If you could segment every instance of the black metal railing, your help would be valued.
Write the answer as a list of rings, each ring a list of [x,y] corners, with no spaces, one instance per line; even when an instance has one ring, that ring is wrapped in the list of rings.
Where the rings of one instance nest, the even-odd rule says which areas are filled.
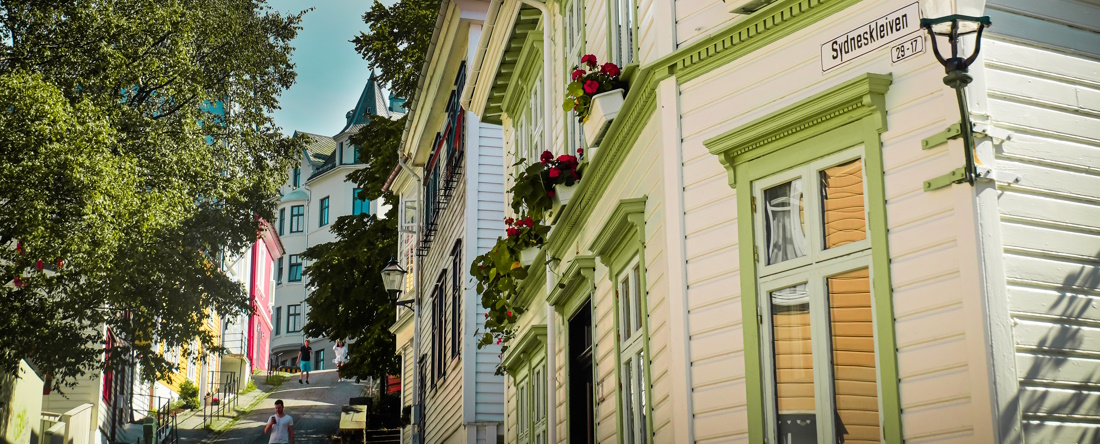
[[[155,428],[153,436],[157,444],[177,444],[179,439],[176,423],[176,415],[171,411],[172,400],[168,398],[156,396],[154,399],[154,404],[157,408],[153,415],[155,420]]]
[[[232,408],[236,407],[238,402],[239,380],[236,372],[210,371],[207,393],[203,401],[203,424],[204,428],[216,418],[224,416],[230,416],[233,412]]]

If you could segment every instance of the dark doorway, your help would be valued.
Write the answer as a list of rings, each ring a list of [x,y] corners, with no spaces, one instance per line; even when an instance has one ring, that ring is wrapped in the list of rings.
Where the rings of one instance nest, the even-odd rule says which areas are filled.
[[[573,316],[569,321],[568,330],[568,345],[571,357],[569,363],[569,419],[576,422],[569,425],[569,442],[575,444],[590,444],[595,442],[594,433],[595,428],[593,362],[592,318],[590,302],[586,302]]]

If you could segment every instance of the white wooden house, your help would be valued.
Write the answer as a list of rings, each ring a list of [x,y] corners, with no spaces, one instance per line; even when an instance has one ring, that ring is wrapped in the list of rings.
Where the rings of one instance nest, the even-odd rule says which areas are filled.
[[[569,75],[583,53],[624,66],[629,87],[623,108],[607,130],[572,201],[558,215],[550,238],[535,262],[521,299],[529,302],[505,362],[505,442],[1092,442],[1100,440],[1100,314],[1100,174],[1100,6],[1091,1],[955,0],[492,0],[470,64],[462,104],[486,123],[503,125],[504,166],[537,150],[569,153],[580,147],[577,126],[559,107]],[[964,165],[961,139],[935,140],[960,119],[959,106],[918,20],[934,12],[991,16],[967,92],[979,164],[988,175],[974,184],[924,184]],[[964,51],[973,51],[974,38],[966,37]]]
[[[469,60],[476,50],[488,1],[442,1],[427,59],[421,72],[419,91],[408,104],[409,113],[399,153],[416,177],[401,168],[388,186],[400,199],[401,238],[399,244],[400,265],[409,271],[402,299],[417,301],[421,317],[419,354],[414,336],[415,320],[411,309],[399,308],[396,323],[392,326],[402,363],[402,406],[408,406],[413,425],[403,429],[403,442],[440,443],[496,443],[503,432],[504,408],[503,376],[494,374],[500,348],[477,349],[474,333],[482,328],[484,310],[468,273],[472,258],[487,250],[504,231],[503,144],[501,129],[496,125],[478,122],[477,117],[459,105],[459,98],[466,80]],[[417,404],[422,405],[421,414],[412,413]]]

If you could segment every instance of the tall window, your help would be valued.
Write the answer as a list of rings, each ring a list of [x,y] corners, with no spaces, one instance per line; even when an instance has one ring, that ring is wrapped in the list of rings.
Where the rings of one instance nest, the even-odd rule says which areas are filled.
[[[527,161],[523,164],[515,166],[515,174],[519,174],[527,165],[539,161],[539,156],[543,150],[543,102],[544,98],[542,77],[540,74],[535,81],[531,91],[532,97],[523,113],[515,130],[516,144],[516,161],[523,159]]]
[[[290,227],[290,233],[301,233],[304,229],[304,206],[302,205],[291,206]]]
[[[547,411],[546,407],[547,385],[547,378],[546,363],[543,357],[539,357],[527,371],[522,371],[516,381],[516,404],[517,409],[516,422],[517,439],[518,443],[547,444]]]
[[[432,299],[432,351],[433,373],[433,387],[435,381],[441,380],[445,375],[446,371],[445,356],[445,331],[446,325],[445,319],[446,279],[446,270],[439,277],[433,290]]]
[[[301,329],[300,318],[301,320],[301,305],[288,305],[287,322],[287,333],[292,333],[299,332]]]
[[[364,198],[360,200],[360,193],[361,189],[355,187],[352,194],[352,202],[353,210],[352,212],[353,216],[358,216],[365,213],[369,214],[370,208],[370,201]]]
[[[583,55],[585,43],[584,38],[584,8],[585,2],[581,0],[572,0],[565,6],[564,17],[565,51],[564,55],[566,74],[567,78],[571,78],[572,71],[580,65],[580,59]],[[568,111],[566,120],[567,144],[565,151],[574,155],[576,148],[584,148],[585,144],[582,126],[576,117],[574,112]]]
[[[282,307],[276,307],[274,313],[274,323],[273,321],[274,329],[274,335],[281,335]]]
[[[319,207],[319,227],[326,226],[329,222],[329,206],[330,200],[327,196],[321,199]]]
[[[285,217],[286,212],[284,207],[279,210],[278,223],[278,233],[280,236],[284,235]]]
[[[635,36],[636,20],[636,7],[633,0],[611,0],[609,13],[611,24],[612,57],[614,62],[621,67],[636,63],[636,55],[637,49]]]
[[[460,238],[456,243],[452,251],[452,271],[450,323],[451,357],[457,357],[459,353],[460,340],[460,305],[462,300],[463,282],[462,242]]]
[[[347,161],[347,155],[344,149],[344,142],[338,142],[338,146],[337,154],[341,164],[351,163]]]
[[[622,384],[623,426],[625,443],[645,443],[648,437],[646,415],[647,390],[645,373],[648,367],[648,362],[644,350],[644,339],[642,318],[645,314],[645,309],[642,305],[641,271],[639,261],[635,258],[617,278],[617,297],[619,304],[620,369]]]
[[[850,150],[753,182],[753,196],[757,204],[754,227],[758,256],[761,332],[766,355],[765,385],[769,433],[772,437],[791,437],[796,442],[829,441],[846,442],[880,442],[877,364],[874,341],[874,319],[870,281],[871,245],[868,237],[864,186],[863,163],[860,150]]]
[[[314,352],[314,360],[313,362],[315,366],[313,369],[314,371],[325,370],[325,358],[324,360],[325,350],[323,349],[319,349]]]
[[[283,270],[284,272],[283,263],[283,258],[277,258],[277,265],[276,284],[281,284],[283,280]]]
[[[293,188],[299,188],[301,185],[301,169],[299,168],[295,168],[293,172],[293,181],[292,179]]]
[[[299,255],[289,255],[289,265],[288,282],[300,282],[302,279],[302,271],[303,265],[301,259]]]

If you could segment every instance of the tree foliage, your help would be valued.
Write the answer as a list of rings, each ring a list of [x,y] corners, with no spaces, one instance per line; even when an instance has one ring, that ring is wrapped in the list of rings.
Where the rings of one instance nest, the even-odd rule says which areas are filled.
[[[351,143],[361,148],[359,161],[364,167],[348,174],[348,180],[356,183],[361,189],[364,197],[371,200],[379,200],[383,193],[383,188],[398,162],[397,155],[397,149],[400,143],[407,116],[394,120],[379,118],[373,118],[354,135],[350,139]]]
[[[369,32],[363,32],[351,40],[357,52],[379,72],[378,80],[394,94],[411,100],[416,90],[420,71],[424,62],[440,7],[440,0],[401,0],[389,7],[376,0],[370,10],[364,14],[363,19],[369,28]]]
[[[305,271],[314,287],[305,302],[311,307],[304,329],[306,336],[350,340],[348,361],[342,368],[342,375],[380,378],[397,373],[399,362],[395,353],[395,339],[389,328],[395,321],[395,310],[383,285],[380,273],[396,250],[396,205],[382,219],[374,215],[342,216],[333,224],[332,230],[339,240],[308,248],[303,255],[312,262]]]
[[[220,351],[204,318],[212,309],[223,316],[243,313],[250,308],[244,288],[220,271],[219,257],[236,252],[255,241],[261,219],[272,220],[277,191],[301,142],[283,137],[268,114],[278,107],[278,96],[293,84],[295,75],[289,54],[303,13],[284,15],[272,11],[262,0],[116,0],[112,2],[5,0],[0,4],[0,181],[0,284],[0,330],[0,369],[13,374],[23,358],[52,376],[57,387],[73,383],[78,375],[102,369],[104,327],[122,341],[108,351],[107,368],[120,368],[138,359],[144,379],[164,377],[175,368],[159,351],[197,342],[202,350]]]

